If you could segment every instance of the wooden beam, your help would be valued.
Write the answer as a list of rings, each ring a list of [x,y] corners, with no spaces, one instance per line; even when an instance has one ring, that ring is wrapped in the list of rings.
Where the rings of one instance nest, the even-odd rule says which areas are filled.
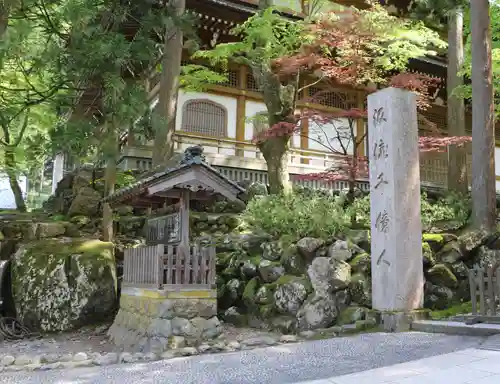
[[[236,141],[245,141],[245,133],[246,111],[246,91],[245,93],[247,74],[247,67],[243,66],[240,66],[238,75],[239,77],[238,79],[239,89],[244,91],[237,96],[236,124],[236,133],[235,137]],[[237,144],[236,156],[243,156],[244,153],[242,144]]]
[[[241,192],[236,188],[224,181],[222,179],[206,169],[207,168],[201,168],[196,169],[196,180],[197,180],[213,189],[225,197],[229,200],[233,201],[238,199],[238,194]]]
[[[367,134],[366,129],[365,120],[363,119],[357,119],[356,124],[356,141],[358,142],[360,138]],[[364,99],[365,95],[361,92],[357,92],[357,108],[361,110],[364,110]],[[357,149],[358,149],[358,156],[365,156],[366,154],[366,137],[361,144]]]
[[[180,213],[181,235],[181,239],[180,244],[183,249],[186,253],[186,256],[189,252],[189,231],[190,227],[189,223],[190,203],[190,190],[182,190],[182,196],[180,200]]]
[[[182,196],[182,191],[184,191],[180,189],[178,190],[173,189],[175,190],[171,190],[157,193],[153,196],[163,197],[161,198],[167,198],[180,199]],[[191,200],[211,200],[213,197],[213,195],[208,193],[204,191],[200,191],[198,192],[191,192],[190,196]]]
[[[303,119],[301,122],[301,129],[300,144],[300,148],[303,149],[309,149],[309,119]],[[309,159],[303,158],[301,158],[301,163],[304,164],[309,164]],[[304,155],[304,152],[301,151],[301,155]]]
[[[169,190],[173,188],[178,184],[185,183],[191,181],[196,180],[196,176],[193,171],[193,168],[183,172],[175,176],[172,175],[164,180],[160,181],[149,186],[147,191],[149,196],[154,195],[159,192],[163,192]]]

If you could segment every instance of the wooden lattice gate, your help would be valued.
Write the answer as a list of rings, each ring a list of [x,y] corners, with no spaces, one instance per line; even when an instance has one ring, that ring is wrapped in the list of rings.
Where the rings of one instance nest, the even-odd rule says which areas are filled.
[[[480,267],[476,267],[469,270],[469,279],[471,296],[472,314],[465,316],[466,324],[473,324],[485,322],[490,323],[500,323],[500,310],[499,306],[500,300],[500,266],[497,262],[495,265],[484,268]]]

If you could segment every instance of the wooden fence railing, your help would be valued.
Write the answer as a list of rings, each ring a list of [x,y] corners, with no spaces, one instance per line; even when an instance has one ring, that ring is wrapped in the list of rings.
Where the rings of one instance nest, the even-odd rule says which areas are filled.
[[[469,270],[469,279],[471,298],[472,310],[472,314],[466,317],[466,323],[471,324],[485,322],[491,322],[500,323],[500,311],[498,306],[500,302],[500,283],[499,266],[497,264],[484,268],[476,267]]]
[[[215,266],[216,256],[214,247],[202,247],[198,245],[191,246],[188,252],[184,253],[177,246],[154,245],[143,247],[126,249],[124,255],[123,276],[122,287],[133,287],[159,289],[173,289],[187,287],[205,289],[212,289],[215,284]]]

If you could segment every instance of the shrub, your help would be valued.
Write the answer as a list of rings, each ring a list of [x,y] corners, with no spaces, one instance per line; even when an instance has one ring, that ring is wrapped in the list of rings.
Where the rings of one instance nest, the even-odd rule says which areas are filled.
[[[289,236],[295,239],[308,236],[322,238],[332,237],[336,233],[341,232],[347,225],[345,213],[333,196],[327,197],[323,194],[316,194],[309,192],[305,194],[297,193],[282,195],[258,196],[250,201],[242,215],[243,222],[248,229],[255,230],[261,230],[277,238],[283,236]]]
[[[470,197],[455,193],[449,193],[445,196],[434,200],[428,199],[427,194],[422,192],[421,197],[421,219],[423,228],[429,228],[445,221],[453,221],[460,227],[466,224],[470,215],[471,205]],[[353,203],[347,210],[355,213],[358,224],[370,226],[370,197],[368,195],[361,198],[355,199]]]

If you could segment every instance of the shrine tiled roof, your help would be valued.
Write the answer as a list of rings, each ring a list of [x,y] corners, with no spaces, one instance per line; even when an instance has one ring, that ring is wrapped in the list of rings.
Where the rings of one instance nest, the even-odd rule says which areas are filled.
[[[241,194],[245,194],[245,189],[225,176],[218,170],[207,163],[204,155],[202,146],[197,145],[187,148],[183,154],[175,156],[171,162],[162,170],[149,175],[126,187],[120,189],[111,195],[100,200],[104,203],[120,200],[136,196],[141,194],[150,186],[165,178],[173,177],[194,166],[200,166],[206,169],[211,173],[219,178],[221,182],[225,183],[236,189]],[[174,160],[180,157],[179,161]]]

